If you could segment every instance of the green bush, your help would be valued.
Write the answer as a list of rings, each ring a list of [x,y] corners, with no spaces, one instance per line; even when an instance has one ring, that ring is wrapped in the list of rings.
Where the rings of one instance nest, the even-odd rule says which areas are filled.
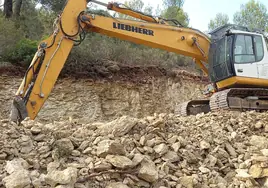
[[[27,39],[23,38],[25,39],[22,39],[12,48],[4,55],[4,60],[15,64],[19,64],[25,66],[29,66],[34,55],[37,50],[38,42],[33,40]]]

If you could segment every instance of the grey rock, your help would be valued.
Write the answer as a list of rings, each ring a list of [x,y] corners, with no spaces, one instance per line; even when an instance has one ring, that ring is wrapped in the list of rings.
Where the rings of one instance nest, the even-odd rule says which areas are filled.
[[[159,144],[161,145],[157,145],[154,147],[154,151],[161,156],[162,156],[167,153],[169,148],[168,147],[166,144]]]
[[[138,174],[138,177],[150,183],[156,182],[158,180],[159,176],[158,177],[158,172],[154,163],[154,162],[149,159],[144,160],[141,164],[141,167]]]
[[[185,187],[188,188],[193,188],[194,186],[194,180],[192,176],[185,176],[181,178],[180,179],[180,184]]]
[[[61,156],[70,155],[74,149],[74,147],[70,139],[64,138],[63,139],[57,140],[55,143],[55,147],[57,148],[60,155]]]
[[[24,188],[30,185],[31,183],[31,181],[28,170],[20,169],[15,171],[11,174],[3,179],[2,181],[6,188]]]
[[[111,183],[107,186],[105,187],[108,188],[130,188],[128,186],[120,182],[115,182],[117,183]]]
[[[167,162],[171,162],[171,163],[179,161],[180,159],[177,153],[172,151],[168,151],[162,158],[163,160]]]
[[[105,158],[108,154],[115,155],[125,155],[126,153],[124,149],[124,146],[121,144],[114,141],[108,140],[104,140],[100,142],[99,143],[97,149],[97,154],[100,158],[101,157]]]
[[[108,170],[112,169],[112,165],[109,163],[104,161],[101,161],[97,162],[94,166],[94,171],[99,172]]]
[[[45,176],[45,180],[47,183],[53,187],[54,187],[58,184],[63,185],[75,186],[74,185],[77,179],[78,172],[79,171],[75,168],[70,167],[62,171],[55,170],[49,171],[47,175]]]
[[[110,163],[115,167],[117,168],[124,169],[131,167],[133,165],[132,161],[128,158],[124,156],[114,155],[108,155],[107,157],[106,155],[106,160]]]

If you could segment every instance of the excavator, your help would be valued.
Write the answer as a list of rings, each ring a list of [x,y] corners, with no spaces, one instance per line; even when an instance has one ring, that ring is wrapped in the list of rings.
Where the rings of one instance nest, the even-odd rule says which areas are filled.
[[[262,31],[251,31],[247,28],[241,26],[228,24],[218,28],[211,32],[209,36],[196,29],[185,27],[176,20],[152,16],[132,9],[120,3],[111,2],[107,4],[96,0],[67,0],[63,10],[56,19],[54,25],[54,30],[51,36],[45,40],[41,41],[30,65],[26,72],[21,84],[13,99],[11,113],[11,121],[20,122],[26,118],[35,119],[49,96],[67,59],[70,52],[74,46],[82,43],[85,38],[87,33],[96,33],[147,46],[164,50],[186,56],[191,58],[210,79],[210,83],[204,93],[204,99],[188,101],[176,106],[174,113],[185,116],[201,113],[206,113],[220,109],[241,110],[268,110],[268,59],[266,41],[267,39]],[[131,20],[95,14],[87,10],[88,3],[94,3],[106,7],[109,11],[113,11],[133,17]]]

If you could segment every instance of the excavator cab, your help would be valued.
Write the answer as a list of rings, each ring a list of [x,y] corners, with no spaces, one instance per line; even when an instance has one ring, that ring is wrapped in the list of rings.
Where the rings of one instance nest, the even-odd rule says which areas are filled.
[[[188,115],[195,115],[202,112],[206,113],[212,111],[216,111],[221,109],[244,110],[268,110],[268,55],[265,35],[259,31],[250,31],[248,28],[240,26],[228,24],[218,28],[211,32],[211,41],[208,60],[209,66],[209,76],[213,86],[207,89],[205,94],[210,98],[188,101],[178,105],[175,110],[175,113],[185,116]]]
[[[248,28],[234,25],[225,25],[215,30],[210,33],[212,40],[210,48],[209,57],[209,75],[212,82],[216,84],[217,89],[220,90],[227,88],[236,87],[256,87],[260,86],[263,87],[263,82],[266,82],[268,87],[268,62],[267,49],[264,34],[257,32],[251,32]],[[256,82],[252,82],[254,79]]]

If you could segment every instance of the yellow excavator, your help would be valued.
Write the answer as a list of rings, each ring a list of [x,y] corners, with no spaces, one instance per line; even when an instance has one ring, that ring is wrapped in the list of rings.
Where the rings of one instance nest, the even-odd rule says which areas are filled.
[[[51,92],[73,46],[79,44],[85,39],[86,33],[98,33],[139,44],[172,52],[193,58],[194,62],[202,69],[204,73],[210,77],[211,83],[207,88],[205,95],[205,99],[189,101],[176,106],[175,113],[183,115],[187,115],[196,114],[202,112],[206,113],[220,109],[241,109],[268,110],[268,102],[268,59],[266,41],[265,35],[258,31],[251,31],[245,27],[233,25],[225,25],[211,32],[209,37],[200,31],[196,29],[185,27],[176,20],[169,20],[164,18],[151,16],[127,7],[122,4],[113,2],[107,4],[94,0],[68,0],[62,12],[57,18],[54,25],[54,32],[50,37],[39,44],[38,49],[12,102],[11,119],[13,121],[20,122],[26,118],[35,119]],[[135,20],[120,19],[113,17],[97,15],[86,11],[89,2],[98,4],[104,6],[109,10],[134,17]]]

